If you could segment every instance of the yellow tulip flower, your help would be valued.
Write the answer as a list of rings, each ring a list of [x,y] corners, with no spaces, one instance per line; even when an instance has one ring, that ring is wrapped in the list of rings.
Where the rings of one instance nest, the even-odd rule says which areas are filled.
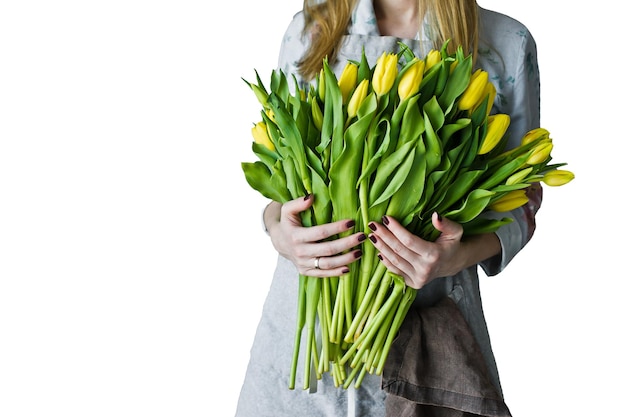
[[[488,102],[486,112],[486,114],[490,114],[497,94],[497,91],[494,84],[491,82],[487,82],[483,95],[474,106],[471,111],[473,112],[482,102],[486,98],[488,98]]]
[[[350,119],[355,117],[362,103],[368,95],[369,81],[368,79],[363,79],[359,84],[355,90],[348,104],[347,109],[347,114]]]
[[[556,169],[548,172],[543,175],[542,182],[549,186],[559,186],[567,184],[575,178],[573,172],[566,170]]]
[[[354,63],[348,62],[345,66],[342,72],[338,81],[338,85],[341,92],[342,98],[343,103],[346,104],[351,94],[357,83],[358,67]]]
[[[487,131],[478,153],[480,155],[486,154],[490,151],[500,142],[509,126],[510,122],[510,116],[507,114],[497,114],[488,116],[487,127]]]
[[[509,192],[492,203],[486,208],[498,212],[507,212],[513,210],[526,204],[529,200],[524,190],[515,190]]]
[[[398,85],[398,94],[401,100],[412,97],[419,89],[423,76],[425,65],[424,61],[416,59],[416,62],[412,63],[410,67],[403,73]]]
[[[441,53],[439,50],[431,50],[427,55],[427,56],[425,60],[425,71],[426,71],[441,61],[442,58]]]
[[[549,138],[550,132],[543,128],[539,127],[531,130],[526,133],[523,137],[521,141],[522,146],[537,140],[543,140]]]
[[[485,97],[485,90],[489,81],[487,72],[480,69],[477,69],[472,75],[468,86],[458,100],[458,108],[461,110],[469,110],[476,106],[480,99]]]
[[[269,136],[267,131],[267,127],[265,122],[260,122],[255,124],[252,128],[252,135],[256,143],[264,146],[273,151],[275,150],[275,147]]]
[[[397,54],[384,52],[378,59],[372,77],[372,86],[377,95],[385,95],[392,87],[396,78],[398,70],[397,66],[398,62],[398,58]]]
[[[533,149],[526,163],[529,165],[535,165],[544,162],[550,155],[553,148],[553,145],[551,141],[542,141],[544,142],[539,142],[537,146]]]

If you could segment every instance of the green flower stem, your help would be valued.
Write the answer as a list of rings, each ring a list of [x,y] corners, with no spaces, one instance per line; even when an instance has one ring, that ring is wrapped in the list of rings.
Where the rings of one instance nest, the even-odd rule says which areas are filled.
[[[399,331],[400,327],[406,316],[412,304],[416,297],[418,290],[407,286],[401,278],[399,284],[396,280],[395,285],[406,287],[404,291],[397,310],[394,316],[393,322],[387,334],[386,340],[376,364],[376,374],[381,375],[392,344]]]
[[[357,379],[355,383],[355,388],[359,388],[365,376],[368,372],[367,368],[364,366],[362,366],[361,370]]]
[[[345,282],[341,279],[338,284],[336,299],[331,320],[330,341],[334,343],[340,343],[342,339],[342,333],[344,315],[345,310],[343,305],[344,301],[344,292]]]
[[[344,318],[345,328],[349,328],[352,324],[353,317],[354,281],[358,274],[353,270],[351,270],[350,273],[340,278],[344,281],[343,307],[345,314]],[[358,273],[358,268],[361,263],[357,261],[354,266],[354,270],[355,268]],[[339,340],[343,340],[343,337],[340,337]],[[344,328],[342,325],[342,330]]]
[[[322,305],[323,307],[321,311],[320,316],[324,318],[324,323],[330,335],[330,331],[332,323],[332,307],[331,282],[329,278],[322,278]]]
[[[352,368],[350,373],[345,379],[343,383],[343,389],[347,389],[350,385],[356,378],[359,373],[363,368],[363,363],[360,364]]]
[[[299,286],[298,299],[296,323],[296,327],[291,369],[290,378],[289,389],[295,389],[295,381],[296,377],[299,353],[300,349],[302,332],[306,321],[306,306],[305,302],[306,282],[306,276],[301,274],[299,277]]]
[[[371,279],[369,280],[369,284],[366,288],[366,292],[362,302],[360,304],[352,323],[345,336],[344,340],[348,342],[352,342],[358,326],[359,322],[365,318],[371,301],[377,292],[380,282],[384,275],[386,268],[383,263],[379,263]]]
[[[343,381],[346,378],[342,378],[340,371],[340,367],[335,363],[333,363],[332,366],[332,374],[334,385],[337,389],[338,388],[342,385]]]
[[[381,328],[377,331],[377,335],[375,340],[370,351],[366,360],[366,367],[371,373],[374,368],[374,363],[376,359],[380,357],[380,352],[382,347],[383,347],[390,329],[397,315],[397,306],[392,309],[396,311],[396,313],[386,315],[383,322]],[[398,306],[402,300],[400,299],[396,303]]]
[[[307,349],[305,359],[305,372],[304,379],[305,389],[309,388],[311,365],[316,353],[316,342],[315,333],[318,304],[320,300],[321,288],[321,279],[313,277],[307,277],[305,300],[306,304],[306,325],[308,334],[307,345]],[[316,365],[313,369],[317,369]]]
[[[363,254],[361,260],[357,282],[356,295],[356,299],[354,300],[355,308],[359,308],[366,292],[372,265],[375,254],[375,249],[372,245],[364,244],[362,247]],[[359,196],[361,215],[361,219],[364,232],[369,222],[368,188],[367,184],[368,180],[362,182],[359,188]]]
[[[378,291],[375,299],[371,309],[368,314],[368,317],[365,326],[368,326],[374,319],[384,302],[389,292],[390,286],[392,279],[390,271],[386,271],[380,284],[378,287]]]
[[[329,320],[330,316],[326,312],[324,309],[324,302],[320,302],[318,305],[318,314],[320,318],[320,326],[322,342],[322,353],[320,359],[319,364],[317,368],[319,374],[329,371],[330,367],[330,352],[329,329],[330,325]],[[324,294],[322,294],[322,298],[324,298]]]
[[[373,340],[376,335],[376,331],[381,327],[386,315],[390,313],[395,303],[402,293],[402,288],[397,285],[383,306],[376,315],[373,321],[364,330],[360,336],[352,345],[340,360],[340,364],[345,364],[352,358],[351,366],[354,366],[362,356],[367,348],[370,346]]]

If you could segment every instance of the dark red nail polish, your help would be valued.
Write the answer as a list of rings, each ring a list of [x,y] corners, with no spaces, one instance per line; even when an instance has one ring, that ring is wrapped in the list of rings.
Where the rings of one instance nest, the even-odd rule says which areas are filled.
[[[354,220],[350,220],[346,223],[346,227],[349,228],[351,228],[355,226],[355,224],[356,224]]]
[[[377,239],[374,235],[370,235],[369,238],[373,243],[377,243]]]
[[[349,273],[349,269],[348,268],[344,268],[342,271],[343,274],[345,274]]]
[[[358,250],[357,251],[353,253],[355,254],[354,255],[355,259],[357,259],[361,257],[362,255],[362,251]]]
[[[367,236],[364,234],[360,234],[358,237],[358,241],[361,242],[367,239]]]
[[[304,198],[305,201],[309,200],[311,198],[312,194],[309,194],[307,193]]]
[[[442,217],[438,212],[437,215],[438,221],[442,221]]]
[[[371,229],[369,230],[375,231],[377,230],[376,225],[372,222],[368,224],[368,227]]]
[[[382,261],[383,259],[382,255],[380,254],[377,255],[378,258],[380,258],[378,259]]]
[[[389,224],[389,220],[387,216],[385,214],[382,218],[382,221],[384,225],[388,225]]]

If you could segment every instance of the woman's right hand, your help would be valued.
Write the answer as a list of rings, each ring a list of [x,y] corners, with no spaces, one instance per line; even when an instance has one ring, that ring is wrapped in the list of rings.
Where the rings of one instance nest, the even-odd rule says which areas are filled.
[[[327,277],[343,275],[349,272],[348,265],[361,257],[362,253],[358,246],[368,237],[363,233],[355,233],[344,237],[333,239],[327,239],[354,228],[355,221],[348,219],[310,227],[304,227],[301,222],[300,213],[310,208],[313,201],[313,195],[308,195],[282,204],[275,202],[270,203],[265,210],[264,215],[265,224],[274,246],[278,253],[293,262],[300,274],[317,277]]]

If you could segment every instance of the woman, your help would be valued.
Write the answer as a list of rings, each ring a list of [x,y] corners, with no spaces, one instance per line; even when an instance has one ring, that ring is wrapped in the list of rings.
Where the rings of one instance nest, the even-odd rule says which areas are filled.
[[[269,203],[263,214],[264,224],[279,257],[274,279],[267,298],[252,349],[250,361],[238,404],[237,417],[324,416],[381,416],[390,415],[483,415],[509,415],[503,401],[498,374],[482,309],[478,279],[478,264],[488,276],[498,274],[531,238],[535,227],[534,218],[541,201],[541,188],[537,186],[528,191],[530,203],[508,214],[514,221],[495,232],[464,239],[462,226],[434,213],[432,222],[442,235],[434,242],[425,241],[407,231],[394,218],[387,216],[368,225],[372,234],[355,233],[340,239],[321,242],[327,238],[349,230],[355,225],[352,219],[306,228],[300,226],[299,213],[309,208],[315,196],[304,196],[282,205],[276,202]],[[379,375],[367,375],[359,389],[337,389],[328,375],[312,383],[311,392],[288,389],[297,301],[298,273],[318,277],[345,275],[352,263],[361,256],[360,246],[368,237],[377,249],[383,262],[389,270],[403,277],[409,286],[419,289],[414,305],[415,309],[435,307],[443,300],[451,300],[463,317],[469,332],[484,365],[486,381],[497,395],[497,412],[483,410],[493,406],[493,398],[483,399],[477,408],[468,398],[451,400],[451,395],[439,395],[438,386],[407,390],[412,392],[410,411],[397,409],[397,395],[408,398],[406,389],[392,391]],[[279,67],[305,85],[319,70],[326,55],[338,74],[348,59],[359,60],[364,49],[370,64],[384,51],[398,51],[398,40],[402,41],[418,54],[439,48],[449,38],[452,52],[459,45],[474,55],[474,65],[487,71],[498,92],[492,112],[510,114],[509,147],[518,144],[524,133],[539,126],[539,78],[534,40],[525,25],[507,16],[480,8],[474,0],[329,0],[321,3],[315,0],[305,0],[303,10],[295,15],[284,36],[279,59]],[[401,332],[410,332],[409,327],[403,326]],[[409,313],[417,317],[416,309]],[[458,414],[441,414],[448,411]]]

